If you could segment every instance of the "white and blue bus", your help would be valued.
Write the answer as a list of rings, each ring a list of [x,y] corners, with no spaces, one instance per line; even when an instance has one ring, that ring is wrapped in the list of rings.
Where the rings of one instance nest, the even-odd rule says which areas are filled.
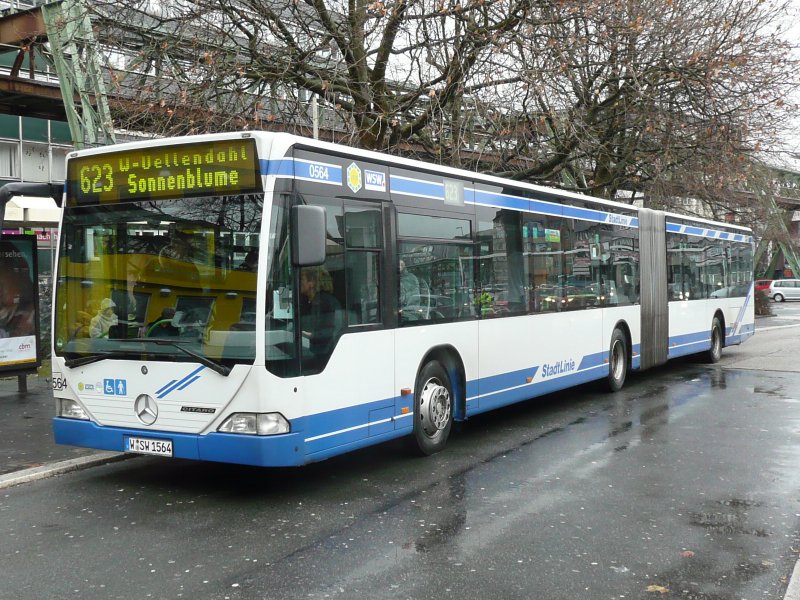
[[[486,411],[594,380],[619,391],[630,371],[643,370],[692,353],[717,362],[724,346],[742,342],[754,333],[752,235],[746,228],[677,215],[284,134],[251,132],[158,140],[73,152],[68,159],[55,287],[53,337],[54,432],[57,443],[117,451],[267,466],[301,465],[405,435],[425,455],[443,449],[454,422]]]

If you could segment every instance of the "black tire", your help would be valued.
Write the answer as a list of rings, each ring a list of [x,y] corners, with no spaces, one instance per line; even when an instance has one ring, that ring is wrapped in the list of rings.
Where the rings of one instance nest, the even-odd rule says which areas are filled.
[[[784,296],[780,293],[776,293],[773,298],[774,301],[777,302],[782,302],[785,300]]]
[[[426,364],[420,372],[415,389],[415,396],[413,437],[415,444],[415,449],[424,455],[431,455],[444,449],[452,427],[454,402],[450,377],[442,365],[436,361],[431,361]]]
[[[717,363],[721,358],[724,336],[721,323],[718,317],[713,318],[711,332],[711,344],[709,350],[704,355],[706,362],[711,363]]]
[[[621,390],[624,385],[627,376],[629,351],[626,337],[620,329],[615,329],[612,334],[609,349],[609,370],[605,384],[606,389],[611,392],[616,392]]]

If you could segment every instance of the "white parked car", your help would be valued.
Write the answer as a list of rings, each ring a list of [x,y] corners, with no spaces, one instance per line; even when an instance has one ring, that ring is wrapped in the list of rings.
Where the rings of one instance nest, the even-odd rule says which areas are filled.
[[[782,279],[778,280],[774,280],[770,285],[768,294],[771,299],[777,302],[781,302],[785,300],[800,300],[800,279]]]

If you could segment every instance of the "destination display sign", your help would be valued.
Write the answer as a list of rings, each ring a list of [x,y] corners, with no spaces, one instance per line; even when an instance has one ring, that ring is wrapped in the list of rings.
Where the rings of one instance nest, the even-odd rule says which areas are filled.
[[[67,166],[67,203],[72,206],[84,204],[216,195],[227,195],[260,192],[261,185],[254,139],[231,139],[169,146],[155,146],[86,156],[70,159]]]

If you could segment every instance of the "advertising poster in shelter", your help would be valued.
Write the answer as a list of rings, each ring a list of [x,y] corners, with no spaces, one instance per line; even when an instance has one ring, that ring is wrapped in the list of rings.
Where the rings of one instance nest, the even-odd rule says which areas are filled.
[[[38,341],[39,335],[37,255],[35,235],[21,235],[19,236],[4,236],[0,243],[0,372],[23,370],[37,367],[39,363]]]

